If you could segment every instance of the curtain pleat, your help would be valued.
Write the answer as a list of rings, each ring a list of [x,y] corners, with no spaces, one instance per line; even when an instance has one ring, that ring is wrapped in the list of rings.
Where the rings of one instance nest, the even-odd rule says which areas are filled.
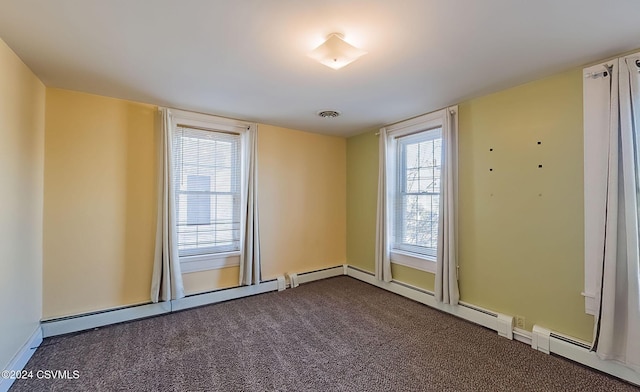
[[[158,160],[157,169],[158,173],[157,214],[155,250],[151,290],[151,301],[155,303],[159,301],[167,301],[184,297],[184,291],[178,253],[174,195],[172,178],[173,158],[173,143],[170,111],[165,108],[160,109],[161,117],[160,126],[157,133],[158,137]]]
[[[243,185],[243,199],[245,202],[243,205],[244,225],[242,247],[240,261],[240,273],[239,281],[240,285],[250,285],[260,283],[261,277],[259,223],[258,202],[258,185],[257,180],[258,176],[257,157],[257,126],[252,126],[244,135],[244,144],[246,153],[245,158],[245,162],[247,169],[246,180]]]
[[[438,240],[435,285],[435,299],[439,302],[455,305],[459,300],[459,293],[457,275],[457,160],[458,153],[457,126],[457,110],[447,108],[442,127],[442,145],[443,151],[442,158],[440,204],[438,231]]]
[[[389,282],[392,280],[390,256],[389,220],[388,199],[389,197],[387,171],[388,164],[387,160],[388,148],[387,132],[385,128],[381,128],[379,135],[379,159],[378,180],[377,203],[376,232],[375,259],[375,275],[378,280]]]

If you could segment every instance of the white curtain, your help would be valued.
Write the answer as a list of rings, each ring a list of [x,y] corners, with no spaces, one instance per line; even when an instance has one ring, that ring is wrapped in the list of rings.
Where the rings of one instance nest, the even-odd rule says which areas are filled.
[[[390,256],[389,223],[390,214],[388,208],[389,194],[387,172],[388,161],[387,157],[388,151],[388,147],[387,132],[385,128],[381,128],[379,135],[379,159],[378,182],[377,207],[376,232],[375,265],[375,275],[378,280],[388,282],[392,281]]]
[[[258,195],[257,178],[258,174],[257,161],[257,126],[254,125],[247,130],[244,135],[244,151],[246,151],[244,162],[247,168],[243,188],[243,218],[244,226],[240,260],[240,285],[250,285],[260,283],[261,275],[259,233]]]
[[[617,59],[617,67],[610,67],[608,71],[610,75],[610,115],[609,130],[606,214],[604,245],[597,296],[597,307],[593,349],[600,358],[619,362],[640,372],[640,265],[639,250],[640,242],[638,225],[639,221],[640,145],[638,130],[640,111],[640,55]]]
[[[174,196],[172,177],[173,157],[173,144],[171,120],[171,112],[167,109],[162,107],[160,126],[158,132],[158,160],[157,169],[158,173],[157,218],[154,264],[151,288],[151,302],[167,301],[184,297],[184,291],[178,254]]]
[[[435,284],[435,299],[440,302],[454,305],[458,303],[459,297],[457,274],[457,165],[458,150],[457,108],[448,108],[444,117],[442,128],[442,147],[443,151],[441,173],[440,210],[439,214],[437,258]]]

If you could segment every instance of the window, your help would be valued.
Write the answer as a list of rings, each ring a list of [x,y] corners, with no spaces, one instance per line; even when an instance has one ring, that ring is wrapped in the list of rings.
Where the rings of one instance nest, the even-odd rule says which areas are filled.
[[[396,178],[394,235],[392,249],[416,254],[435,260],[437,253],[440,188],[440,179],[442,140],[442,128],[437,128],[397,138],[397,165],[398,173]]]
[[[240,135],[178,126],[174,135],[175,162],[174,166],[176,215],[179,256],[210,254],[240,250]]]
[[[449,114],[449,109],[435,112],[396,124],[386,128],[386,192],[389,260],[394,263],[425,271],[435,273],[439,239],[441,187],[441,176],[443,160],[443,130]]]
[[[171,116],[172,138],[172,192],[175,205],[175,221],[178,252],[182,273],[187,273],[240,265],[240,257],[243,245],[244,213],[247,204],[247,167],[248,152],[246,147],[251,130],[255,129],[255,125],[238,121],[207,115],[182,111],[173,109]]]

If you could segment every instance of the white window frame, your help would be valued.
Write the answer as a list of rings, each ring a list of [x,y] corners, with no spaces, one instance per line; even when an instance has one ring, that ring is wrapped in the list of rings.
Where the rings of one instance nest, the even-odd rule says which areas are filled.
[[[396,224],[395,207],[397,197],[397,157],[398,151],[397,144],[397,139],[406,136],[443,127],[447,113],[447,109],[443,109],[438,111],[421,116],[386,127],[387,137],[387,178],[388,184],[394,184],[389,187],[388,203],[387,210],[389,213],[389,225],[391,232],[389,237],[390,241],[390,259],[392,264],[402,265],[419,270],[432,273],[436,273],[436,257],[406,251],[394,248]]]
[[[236,267],[240,265],[240,256],[244,246],[244,231],[246,223],[246,208],[241,208],[247,204],[246,187],[248,176],[248,152],[246,138],[247,132],[255,129],[256,124],[215,116],[204,114],[172,109],[171,125],[172,129],[172,134],[181,126],[198,129],[239,134],[241,138],[241,170],[241,186],[240,249],[236,251],[225,251],[193,255],[188,252],[179,256],[182,273],[187,273],[231,267]]]

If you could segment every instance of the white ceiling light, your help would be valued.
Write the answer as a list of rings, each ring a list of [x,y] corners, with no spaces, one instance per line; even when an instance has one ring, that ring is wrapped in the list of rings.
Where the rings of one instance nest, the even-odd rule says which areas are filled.
[[[349,64],[367,53],[367,52],[352,45],[346,42],[341,34],[337,33],[333,33],[328,36],[326,41],[308,54],[308,56],[329,67],[335,69],[339,69]]]

